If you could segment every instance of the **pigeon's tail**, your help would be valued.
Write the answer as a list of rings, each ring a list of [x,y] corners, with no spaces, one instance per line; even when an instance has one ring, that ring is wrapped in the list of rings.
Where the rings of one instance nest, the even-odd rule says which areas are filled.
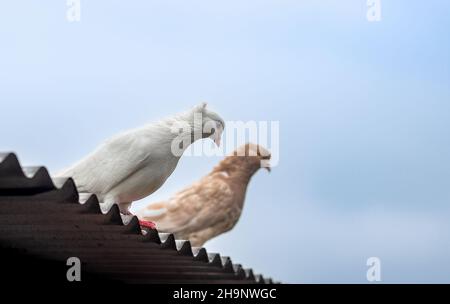
[[[66,168],[59,171],[54,174],[55,177],[72,177],[74,175],[73,168],[71,167],[67,168]]]
[[[73,169],[73,167],[70,167],[57,172],[54,176],[60,178],[72,178],[74,181],[76,185],[78,191],[81,192],[89,193],[92,192],[91,189],[89,189],[82,183],[80,179],[77,175]]]

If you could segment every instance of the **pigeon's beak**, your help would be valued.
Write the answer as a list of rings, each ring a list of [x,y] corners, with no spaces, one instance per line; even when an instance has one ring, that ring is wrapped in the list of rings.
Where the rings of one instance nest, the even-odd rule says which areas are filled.
[[[222,132],[223,132],[220,128],[218,131],[213,134],[213,140],[217,147],[220,147]]]
[[[261,167],[266,169],[270,174],[271,170],[270,160],[266,159],[262,159],[264,160],[261,160]]]
[[[215,136],[214,138],[214,142],[218,148],[219,146],[220,148],[221,137],[219,136]]]

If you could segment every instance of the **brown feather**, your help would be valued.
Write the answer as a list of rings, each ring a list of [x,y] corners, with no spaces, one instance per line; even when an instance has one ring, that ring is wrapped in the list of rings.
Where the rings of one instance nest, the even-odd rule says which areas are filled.
[[[223,160],[207,175],[190,186],[177,193],[167,201],[153,203],[135,213],[142,220],[151,221],[156,223],[158,230],[175,234],[176,238],[190,240],[193,246],[201,246],[210,239],[232,229],[239,219],[243,208],[247,187],[252,176],[261,166],[261,160],[270,158],[268,151],[256,144],[245,144]]]

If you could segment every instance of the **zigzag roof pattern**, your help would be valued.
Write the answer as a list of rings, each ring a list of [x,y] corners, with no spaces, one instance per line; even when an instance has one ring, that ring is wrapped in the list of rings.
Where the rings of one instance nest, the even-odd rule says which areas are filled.
[[[155,229],[146,229],[147,233],[143,234],[138,219],[134,216],[128,224],[124,224],[118,206],[114,205],[107,214],[102,214],[97,196],[90,194],[80,194],[71,178],[53,180],[45,167],[22,167],[14,153],[0,153],[0,250],[6,258],[0,265],[13,278],[19,279],[31,271],[45,271],[45,278],[58,282],[64,280],[67,269],[66,262],[69,257],[78,257],[82,264],[82,281],[94,282],[107,281],[130,283],[272,283],[271,279],[254,274],[252,269],[243,268],[241,264],[233,264],[230,258],[216,253],[208,253],[205,248],[192,247],[188,240],[176,240],[173,234],[159,232]]]

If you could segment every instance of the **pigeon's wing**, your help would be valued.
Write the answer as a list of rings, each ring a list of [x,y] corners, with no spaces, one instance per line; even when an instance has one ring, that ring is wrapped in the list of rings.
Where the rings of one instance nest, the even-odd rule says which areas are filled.
[[[149,149],[144,145],[146,144],[137,132],[129,132],[114,137],[104,143],[93,152],[70,168],[58,174],[61,176],[70,176],[74,178],[78,188],[82,192],[91,192],[99,194],[105,194],[131,175],[142,168],[150,156]]]
[[[178,193],[168,201],[152,204],[136,214],[144,219],[155,222],[159,230],[175,233],[178,232],[187,233],[194,231],[202,230],[208,227],[216,225],[217,223],[232,222],[230,215],[235,215],[236,203],[234,205],[235,195],[227,181],[220,177],[213,175],[209,175],[190,187]]]

